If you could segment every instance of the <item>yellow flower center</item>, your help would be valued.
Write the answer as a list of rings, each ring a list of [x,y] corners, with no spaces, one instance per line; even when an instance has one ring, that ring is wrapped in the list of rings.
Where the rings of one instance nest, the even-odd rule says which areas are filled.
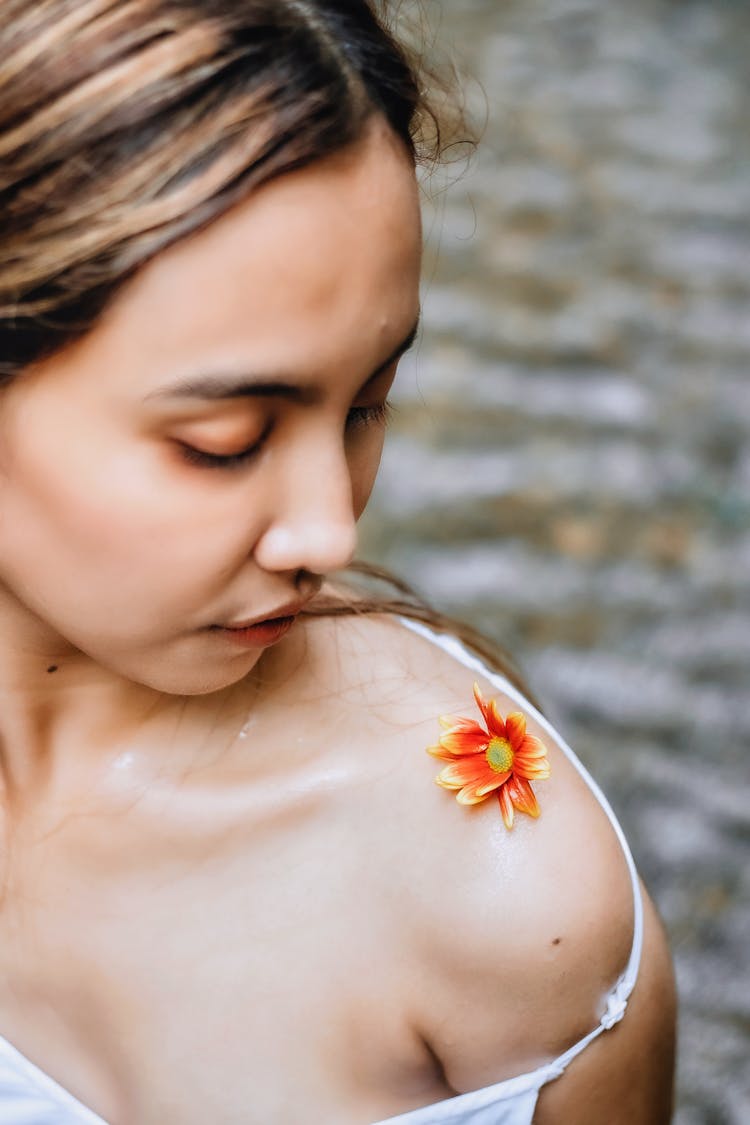
[[[499,773],[508,771],[512,768],[514,757],[512,748],[509,742],[505,739],[494,737],[489,743],[486,752],[486,759],[489,765],[492,770]]]

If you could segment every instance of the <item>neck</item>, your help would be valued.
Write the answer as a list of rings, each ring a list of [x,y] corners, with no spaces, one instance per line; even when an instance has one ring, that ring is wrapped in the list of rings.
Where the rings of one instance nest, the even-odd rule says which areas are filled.
[[[150,772],[184,768],[188,761],[194,762],[196,745],[220,719],[225,720],[232,688],[200,698],[169,695],[132,681],[99,664],[38,621],[6,604],[0,604],[0,777],[6,793],[6,804],[26,805],[46,794],[85,787],[105,771],[121,769],[123,762],[146,778]]]

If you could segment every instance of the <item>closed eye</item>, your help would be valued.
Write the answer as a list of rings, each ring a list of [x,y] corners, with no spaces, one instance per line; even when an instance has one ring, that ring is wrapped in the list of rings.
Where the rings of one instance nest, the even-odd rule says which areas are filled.
[[[224,455],[209,453],[183,442],[178,443],[181,457],[188,463],[199,467],[229,470],[242,467],[250,463],[260,451],[268,433],[264,433],[258,441],[236,453]],[[347,415],[346,428],[349,433],[370,425],[386,425],[392,416],[393,408],[388,401],[367,406],[352,407]]]
[[[268,426],[261,436],[250,445],[232,454],[216,454],[201,450],[185,442],[177,442],[183,460],[192,465],[205,468],[224,469],[228,470],[242,467],[250,463],[260,452],[271,430],[271,426]]]

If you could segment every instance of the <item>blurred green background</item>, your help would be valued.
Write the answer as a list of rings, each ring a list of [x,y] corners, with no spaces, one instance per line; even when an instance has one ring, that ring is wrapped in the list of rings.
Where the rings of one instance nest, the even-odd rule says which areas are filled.
[[[489,120],[478,155],[465,175],[443,191],[427,186],[423,342],[404,364],[393,400],[397,409],[377,490],[363,525],[362,556],[392,567],[440,607],[476,624],[515,653],[550,717],[607,790],[670,932],[681,1000],[677,1125],[749,1125],[750,1107],[750,457],[750,5],[737,0],[446,0],[426,6],[441,17],[437,38],[484,87]]]

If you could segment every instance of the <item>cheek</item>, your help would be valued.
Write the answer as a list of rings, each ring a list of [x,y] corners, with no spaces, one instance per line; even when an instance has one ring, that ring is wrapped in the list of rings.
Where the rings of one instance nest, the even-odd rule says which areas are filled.
[[[213,595],[213,583],[224,581],[223,569],[241,554],[244,544],[237,544],[239,524],[236,502],[227,512],[227,502],[218,503],[214,489],[198,488],[188,473],[168,473],[152,457],[93,458],[74,453],[56,470],[54,458],[38,453],[17,459],[11,474],[0,481],[0,567],[13,585],[38,586],[40,595],[80,599],[89,607],[116,591],[121,600],[130,599],[132,607],[158,600],[169,613],[169,605],[181,608],[195,596]]]
[[[154,481],[150,488],[126,467],[102,461],[97,467],[77,462],[74,454],[59,472],[47,458],[28,458],[15,466],[12,476],[4,482],[0,497],[0,517],[7,532],[20,543],[34,544],[39,551],[46,540],[50,550],[55,543],[62,554],[75,552],[85,559],[100,561],[115,554],[131,556],[154,545],[153,537],[157,527]]]
[[[384,428],[377,427],[361,438],[356,449],[349,457],[349,462],[352,485],[352,503],[354,516],[357,521],[365,510],[374,486],[381,460],[385,437]]]

